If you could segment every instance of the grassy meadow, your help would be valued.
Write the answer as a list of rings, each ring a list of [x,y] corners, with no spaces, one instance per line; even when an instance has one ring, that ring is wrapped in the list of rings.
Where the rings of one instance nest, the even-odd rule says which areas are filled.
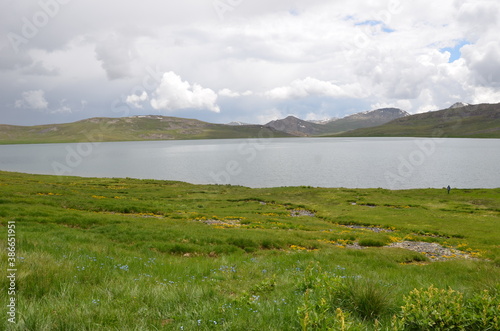
[[[324,188],[298,187],[254,189],[236,186],[194,185],[178,182],[136,179],[63,177],[0,172],[0,190],[1,250],[7,252],[8,225],[15,224],[16,252],[16,324],[6,320],[9,280],[2,276],[0,294],[4,311],[0,329],[21,330],[450,330],[458,325],[466,330],[500,330],[500,189],[453,189],[449,195],[445,189],[404,190]],[[422,253],[385,246],[400,241],[431,242],[462,251],[470,257],[448,256],[445,261],[431,262],[431,258]],[[0,268],[8,269],[8,256],[3,253]],[[345,225],[361,225],[390,231],[378,231]],[[355,243],[366,245],[362,249],[348,248]]]

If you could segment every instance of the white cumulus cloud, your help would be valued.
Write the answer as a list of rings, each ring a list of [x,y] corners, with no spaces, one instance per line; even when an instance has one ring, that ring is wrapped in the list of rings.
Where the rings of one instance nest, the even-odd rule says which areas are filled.
[[[187,109],[209,110],[218,113],[221,111],[217,103],[217,94],[212,90],[195,83],[193,84],[182,80],[180,76],[171,71],[164,73],[160,84],[153,94],[153,98],[151,100],[151,105],[154,109],[171,111]]]
[[[29,90],[31,91],[26,91],[22,93],[22,99],[16,100],[15,105],[16,108],[22,108],[40,110],[47,109],[48,103],[45,97],[45,92],[42,90]]]
[[[500,0],[426,0],[412,1],[392,0],[378,1],[354,0],[350,1],[304,0],[247,1],[229,0],[215,1],[227,5],[222,22],[213,1],[155,2],[153,11],[150,6],[138,6],[134,1],[73,1],[67,6],[60,1],[9,1],[0,15],[0,29],[4,36],[15,34],[25,39],[16,51],[8,38],[0,38],[0,100],[4,100],[0,115],[3,123],[27,125],[76,120],[89,116],[117,116],[114,100],[124,95],[126,104],[142,113],[164,112],[181,117],[188,114],[202,120],[223,123],[237,120],[253,123],[266,121],[278,116],[292,114],[302,118],[338,117],[384,105],[399,107],[411,113],[447,107],[456,102],[500,102]],[[41,27],[33,22],[48,2],[60,4],[57,15]],[[27,116],[23,109],[54,116]],[[193,114],[192,110],[207,110]]]
[[[224,88],[218,92],[218,95],[221,96],[232,98],[239,97],[241,93],[235,92],[227,88]]]
[[[302,98],[310,96],[344,97],[349,97],[360,96],[361,92],[360,88],[356,84],[351,84],[340,86],[327,81],[323,81],[315,78],[308,77],[304,79],[297,79],[291,82],[291,84],[287,86],[275,88],[265,93],[266,96],[275,99],[281,99]]]
[[[127,96],[126,101],[129,104],[137,108],[143,108],[142,103],[148,100],[148,95],[144,90],[141,95],[134,94]]]
[[[244,92],[239,92],[233,91],[227,88],[224,88],[218,92],[218,95],[221,96],[231,98],[235,98],[245,96],[250,96],[254,94],[252,91],[248,90]]]

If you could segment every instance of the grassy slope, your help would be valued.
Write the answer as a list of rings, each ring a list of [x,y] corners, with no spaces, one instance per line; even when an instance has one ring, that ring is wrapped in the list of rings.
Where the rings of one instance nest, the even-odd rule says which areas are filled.
[[[27,127],[21,126],[0,125],[0,143],[4,144],[23,143],[52,143],[94,141],[131,141],[154,140],[189,139],[243,138],[274,137],[288,136],[287,134],[257,125],[241,126],[232,126],[208,123],[196,120],[171,117],[162,117],[158,116],[154,118],[95,118],[72,123],[34,126]]]
[[[451,287],[468,295],[483,289],[494,290],[500,278],[500,189],[485,190],[453,190],[449,196],[445,190],[413,190],[290,188],[253,189],[229,186],[198,186],[177,182],[125,179],[101,179],[31,175],[0,172],[0,220],[5,237],[7,221],[15,221],[18,259],[18,322],[16,330],[132,329],[137,330],[301,330],[297,311],[305,303],[303,288],[308,279],[307,266],[317,262],[326,273],[354,282],[355,288],[368,284],[370,289],[383,290],[382,300],[389,306],[377,319],[387,327],[391,315],[399,309],[403,295],[415,288],[427,287],[431,284],[443,288]],[[400,249],[376,248],[357,250],[341,248],[347,242],[370,239],[386,243],[403,238],[435,242],[468,251],[493,261],[452,260],[421,265],[410,262],[427,259],[420,254]],[[347,223],[376,225],[395,228],[393,234],[341,227]],[[291,217],[292,209],[305,209],[315,212],[315,216]],[[6,303],[7,279],[1,281],[0,298]],[[373,320],[357,320],[362,330],[370,330]],[[6,255],[2,254],[2,269],[6,269]],[[0,247],[5,253],[6,241],[1,240]],[[349,318],[356,321],[354,311]],[[219,220],[210,225],[207,220]]]
[[[399,136],[428,137],[459,137],[492,138],[500,138],[500,104],[482,104],[453,109],[447,109],[439,111],[414,115],[394,120],[386,124],[376,127],[354,130],[339,134],[338,136],[361,137],[379,136],[382,137]]]

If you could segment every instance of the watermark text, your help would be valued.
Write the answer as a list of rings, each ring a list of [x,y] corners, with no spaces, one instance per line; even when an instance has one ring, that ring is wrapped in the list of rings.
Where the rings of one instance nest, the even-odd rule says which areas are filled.
[[[17,308],[16,296],[17,286],[16,279],[17,275],[16,246],[16,226],[15,221],[9,221],[7,227],[8,231],[7,236],[7,276],[8,282],[7,293],[8,297],[7,312],[6,310],[8,322],[12,323],[16,323],[17,313]]]

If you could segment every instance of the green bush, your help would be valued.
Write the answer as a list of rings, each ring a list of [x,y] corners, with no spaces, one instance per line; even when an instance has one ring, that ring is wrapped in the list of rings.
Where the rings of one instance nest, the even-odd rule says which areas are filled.
[[[297,312],[299,317],[301,327],[303,331],[312,330],[338,331],[357,330],[363,330],[362,325],[351,318],[348,312],[344,312],[341,308],[333,308],[331,304],[323,298],[309,298],[310,290],[307,290],[304,297],[304,304],[298,308]]]
[[[432,286],[425,290],[414,289],[409,295],[404,297],[405,304],[402,308],[401,318],[405,325],[404,330],[500,330],[500,298],[497,296],[492,296],[489,292],[485,290],[481,294],[477,294],[469,300],[465,300],[463,294],[457,291],[450,289],[439,289]]]
[[[485,290],[480,294],[476,294],[467,304],[468,309],[467,313],[468,317],[471,321],[470,325],[470,329],[479,330],[500,330],[500,297],[497,295],[492,295],[489,291]]]
[[[314,289],[323,294],[328,295],[330,298],[332,294],[337,293],[341,286],[342,282],[342,278],[339,276],[325,272],[323,272],[321,266],[317,263],[310,263],[304,271],[304,275],[298,284],[298,291],[304,292],[310,289]]]
[[[303,330],[361,330],[359,320],[372,320],[378,323],[375,319],[389,312],[392,307],[390,288],[376,281],[354,278],[349,279],[327,272],[323,272],[319,265],[312,264],[304,271],[304,275],[299,285],[299,290],[304,291],[303,303],[298,310],[299,317]]]

